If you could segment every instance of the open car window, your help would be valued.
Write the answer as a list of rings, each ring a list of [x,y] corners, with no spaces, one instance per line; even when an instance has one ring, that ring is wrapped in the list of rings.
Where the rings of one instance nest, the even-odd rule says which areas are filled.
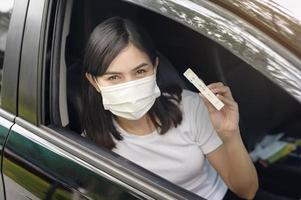
[[[245,144],[250,151],[254,149],[256,144],[267,134],[280,132],[298,128],[300,121],[300,81],[298,76],[300,61],[272,40],[267,38],[264,34],[244,21],[209,2],[201,1],[197,4],[192,1],[175,2],[171,1],[146,2],[130,0],[122,1],[75,1],[69,1],[65,6],[66,14],[61,16],[60,27],[57,32],[59,39],[54,41],[50,81],[49,121],[46,125],[57,132],[72,138],[81,145],[87,145],[80,136],[83,131],[81,125],[80,114],[82,109],[80,93],[83,63],[82,62],[85,44],[89,35],[95,26],[106,18],[116,15],[129,18],[139,22],[153,37],[160,53],[173,70],[175,79],[185,88],[195,90],[181,75],[189,66],[208,84],[212,82],[222,81],[232,89],[233,95],[239,105],[241,119],[240,124]],[[163,180],[158,182],[161,188],[173,188]],[[146,173],[150,181],[158,180],[159,177],[153,178]],[[107,158],[114,163],[114,153]],[[127,161],[117,156],[118,163]],[[135,168],[130,163],[128,173]],[[91,149],[97,148],[88,142]],[[100,150],[98,157],[104,152]]]
[[[82,58],[87,37],[91,30],[90,23],[96,23],[97,18],[93,19],[91,10],[96,2],[100,6],[107,5],[96,1],[91,2],[75,1],[53,1],[53,7],[55,12],[54,18],[48,21],[53,24],[52,28],[47,29],[53,32],[48,34],[48,40],[46,58],[50,58],[46,63],[44,74],[45,78],[42,117],[40,120],[42,129],[47,130],[43,134],[51,133],[56,145],[59,139],[63,144],[59,145],[64,149],[72,152],[78,156],[84,162],[97,166],[98,171],[87,166],[85,166],[100,176],[94,176],[95,181],[94,186],[90,188],[86,185],[81,187],[87,190],[82,190],[86,196],[101,195],[102,191],[96,188],[106,183],[97,181],[104,175],[104,179],[108,179],[107,188],[120,188],[120,196],[116,195],[116,199],[121,199],[125,198],[136,199],[202,199],[202,198],[171,183],[117,155],[102,148],[87,139],[80,136],[82,132],[80,118],[80,110],[81,103],[80,94],[82,74]],[[123,5],[129,8],[134,7],[128,3],[112,2],[112,4],[117,6],[116,9],[123,9]],[[107,10],[104,6],[102,9]]]

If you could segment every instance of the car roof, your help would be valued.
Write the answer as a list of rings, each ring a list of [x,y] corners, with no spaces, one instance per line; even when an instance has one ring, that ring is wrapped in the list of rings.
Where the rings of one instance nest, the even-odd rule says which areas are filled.
[[[301,14],[296,9],[301,7],[297,5],[301,3],[301,2],[293,0],[246,0],[242,1],[238,0],[211,0],[211,1],[228,10],[238,16],[242,18],[251,24],[255,26],[268,35],[298,57],[301,58]]]

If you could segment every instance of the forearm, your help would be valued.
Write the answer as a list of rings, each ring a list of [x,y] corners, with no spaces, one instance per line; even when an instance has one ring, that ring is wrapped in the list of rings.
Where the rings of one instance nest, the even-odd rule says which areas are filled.
[[[253,198],[253,197],[256,192],[258,188],[258,180],[256,170],[242,141],[239,130],[234,133],[228,135],[232,136],[222,138],[225,148],[227,156],[227,160],[229,168],[228,175],[229,179],[229,185],[230,189],[238,195],[243,198],[249,199]]]

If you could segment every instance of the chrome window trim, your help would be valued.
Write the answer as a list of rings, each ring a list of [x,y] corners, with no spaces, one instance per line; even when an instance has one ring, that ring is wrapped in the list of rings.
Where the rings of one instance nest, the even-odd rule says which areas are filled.
[[[209,1],[203,0],[158,0],[154,1],[148,0],[123,0],[123,1],[137,5],[153,11],[172,19],[190,28],[215,41],[243,60],[285,90],[300,102],[301,102],[301,60],[282,46],[270,38],[264,33],[249,23],[221,7]]]
[[[0,116],[12,122],[14,121],[15,117],[15,115],[11,113],[10,113],[5,110],[1,108],[0,109]]]

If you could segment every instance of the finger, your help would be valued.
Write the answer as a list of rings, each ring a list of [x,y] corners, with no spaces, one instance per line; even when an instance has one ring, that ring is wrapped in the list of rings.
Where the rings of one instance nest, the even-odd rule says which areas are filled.
[[[233,100],[221,95],[217,95],[218,98],[224,103],[233,107],[238,108],[238,104]]]
[[[227,93],[231,93],[230,88],[226,86],[220,86],[222,87],[217,87],[210,89],[213,93],[224,93],[222,94]]]
[[[210,89],[214,89],[212,88],[220,87],[224,85],[222,82],[215,82],[217,83],[212,83],[206,86]]]
[[[220,94],[229,98],[233,100],[233,98],[230,88],[226,86],[221,86],[223,87],[217,87],[210,90],[215,94]]]

